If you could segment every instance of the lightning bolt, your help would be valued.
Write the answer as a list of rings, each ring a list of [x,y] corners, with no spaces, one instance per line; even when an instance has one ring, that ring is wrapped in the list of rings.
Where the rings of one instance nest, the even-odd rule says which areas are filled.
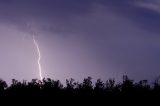
[[[41,55],[38,43],[37,42],[35,39],[34,34],[33,37],[33,41],[35,46],[37,50],[38,58],[37,62],[38,64],[39,74],[41,82],[43,79],[42,74],[42,70],[40,62],[41,58]]]

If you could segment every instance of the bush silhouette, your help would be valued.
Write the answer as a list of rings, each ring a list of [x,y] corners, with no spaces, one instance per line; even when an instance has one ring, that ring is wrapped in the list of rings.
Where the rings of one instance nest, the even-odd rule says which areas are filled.
[[[138,82],[134,82],[134,81],[130,79],[126,75],[122,77],[123,81],[118,83],[113,79],[110,79],[105,82],[100,79],[97,79],[94,84],[91,77],[84,78],[83,82],[81,83],[80,83],[76,81],[72,78],[68,79],[66,79],[66,83],[65,87],[59,80],[54,80],[50,78],[45,78],[41,81],[37,79],[33,79],[29,82],[28,83],[25,79],[21,82],[15,79],[12,79],[12,83],[8,86],[6,82],[1,79],[0,80],[0,97],[32,97],[36,98],[38,97],[42,98],[47,97],[55,98],[60,97],[60,98],[65,97],[66,99],[69,98],[74,98],[79,97],[88,99],[89,98],[97,98],[95,99],[103,98],[107,98],[109,99],[115,97],[121,98],[126,97],[137,97],[135,98],[141,97],[145,98],[150,97],[159,97],[160,95],[160,86],[159,81],[156,80],[154,84],[153,85],[149,85],[147,80],[142,80]]]

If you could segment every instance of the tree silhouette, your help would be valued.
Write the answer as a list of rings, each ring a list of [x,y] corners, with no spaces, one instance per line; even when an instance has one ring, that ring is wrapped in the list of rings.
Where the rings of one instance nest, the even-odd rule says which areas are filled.
[[[86,78],[83,80],[82,86],[82,89],[88,90],[92,90],[93,89],[92,80],[91,82],[92,78],[90,77]]]
[[[136,83],[125,75],[122,79],[123,79],[122,82],[117,83],[114,79],[109,79],[105,82],[104,82],[100,79],[99,79],[94,83],[92,82],[92,78],[90,77],[84,78],[83,83],[77,82],[72,78],[68,79],[66,79],[66,86],[62,86],[64,85],[58,80],[54,80],[50,78],[44,78],[42,81],[37,79],[33,79],[29,82],[28,83],[25,79],[21,82],[15,79],[12,79],[12,83],[8,87],[6,82],[1,79],[0,80],[0,97],[15,97],[13,98],[20,97],[25,97],[40,98],[40,99],[45,97],[58,98],[60,99],[64,97],[66,99],[70,99],[80,98],[84,100],[88,100],[88,98],[92,99],[93,100],[101,100],[104,98],[108,100],[112,99],[115,100],[116,98],[121,99],[119,98],[124,98],[124,100],[131,97],[135,99],[138,98],[146,98],[146,99],[150,97],[160,97],[160,85],[159,80],[156,80],[153,85],[154,86],[149,85],[147,80],[142,80]]]
[[[98,91],[104,90],[105,86],[102,80],[100,79],[98,79],[95,84],[95,88],[93,89],[98,90],[100,90]]]
[[[77,83],[73,81],[76,81],[72,78],[68,79],[66,79],[66,89],[69,90],[74,90],[77,84]]]
[[[0,92],[3,92],[8,86],[6,82],[1,79],[0,80]]]

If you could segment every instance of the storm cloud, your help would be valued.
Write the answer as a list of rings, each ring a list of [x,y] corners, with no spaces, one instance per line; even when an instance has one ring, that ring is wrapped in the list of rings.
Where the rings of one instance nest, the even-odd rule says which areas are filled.
[[[0,0],[0,21],[1,33],[0,37],[1,53],[0,57],[2,58],[0,62],[0,73],[4,79],[10,79],[14,77],[18,79],[30,79],[38,76],[36,73],[36,65],[35,60],[36,56],[33,52],[34,50],[30,37],[26,37],[33,33],[37,33],[37,39],[40,44],[42,55],[42,64],[44,77],[49,77],[63,80],[66,78],[72,77],[79,80],[91,75],[94,78],[101,78],[105,80],[111,77],[118,79],[125,74],[136,80],[143,79],[147,79],[151,80],[160,75],[160,41],[159,43],[160,35],[160,2],[157,0],[120,0],[122,1],[114,0],[34,0],[30,1],[22,0]],[[17,59],[18,56],[19,60],[15,62],[11,62]]]

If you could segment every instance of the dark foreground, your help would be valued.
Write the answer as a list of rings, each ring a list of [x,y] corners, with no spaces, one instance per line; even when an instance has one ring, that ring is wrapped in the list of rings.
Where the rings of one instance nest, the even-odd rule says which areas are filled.
[[[90,104],[96,104],[94,103],[103,104],[121,104],[119,103],[131,105],[139,103],[141,103],[145,104],[150,103],[152,104],[156,103],[160,104],[160,87],[159,80],[157,80],[151,85],[148,84],[147,80],[142,80],[138,82],[134,82],[134,81],[129,79],[127,76],[123,76],[123,81],[115,84],[115,80],[114,79],[110,79],[105,82],[104,82],[99,79],[93,84],[91,80],[91,77],[85,78],[82,83],[77,82],[72,79],[66,80],[66,86],[63,86],[59,80],[45,79],[42,81],[34,79],[30,82],[25,82],[27,81],[20,82],[14,79],[12,80],[12,84],[9,86],[7,86],[6,82],[2,80],[0,80],[0,97],[1,102],[6,100],[9,101],[13,101],[9,103],[22,103],[20,102],[42,104],[44,103],[47,104],[47,103],[52,104],[56,103],[61,104],[72,104],[77,105],[82,104],[82,105],[87,103]]]

